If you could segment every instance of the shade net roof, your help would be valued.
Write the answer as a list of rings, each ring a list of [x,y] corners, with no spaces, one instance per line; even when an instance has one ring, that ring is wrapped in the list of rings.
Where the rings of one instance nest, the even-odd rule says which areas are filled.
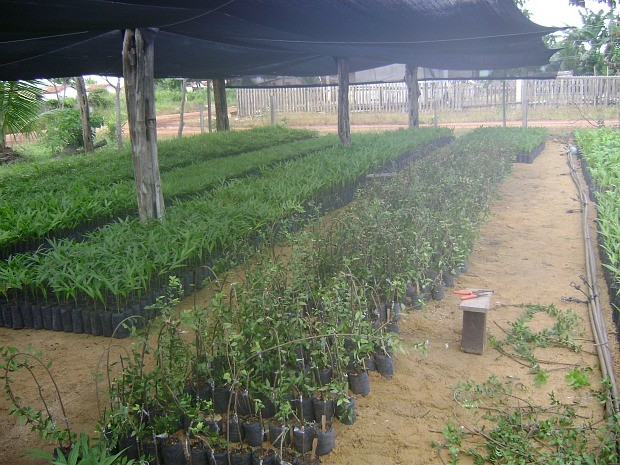
[[[546,48],[541,37],[556,30],[538,25],[528,20],[510,0],[122,0],[0,0],[0,79],[6,80],[72,76],[89,74],[122,75],[122,51],[123,31],[127,28],[155,28],[155,77],[221,78],[260,75],[318,76],[335,74],[336,68],[334,57],[349,57],[351,71],[369,69],[396,63],[408,63],[427,68],[461,70],[504,69],[547,64],[554,51]]]

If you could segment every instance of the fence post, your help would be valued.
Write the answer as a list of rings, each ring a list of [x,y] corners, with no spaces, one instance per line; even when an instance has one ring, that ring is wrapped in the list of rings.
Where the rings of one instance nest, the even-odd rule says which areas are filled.
[[[522,90],[521,88],[522,93],[521,97],[522,113],[522,127],[526,128],[528,123],[528,81],[523,79],[522,84]]]
[[[212,131],[212,119],[211,98],[211,80],[207,81],[207,90],[208,120],[208,130],[210,134]]]
[[[506,127],[506,82],[504,79],[502,82],[502,115],[503,127]]]
[[[198,106],[199,108],[200,129],[201,134],[204,133],[205,128],[204,121],[204,104],[200,102]]]
[[[276,111],[275,104],[275,98],[273,94],[271,94],[270,97],[270,122],[273,127],[275,124],[275,115]]]
[[[437,105],[437,102],[435,96],[435,82],[433,82],[431,88],[431,94],[433,109],[433,126],[436,127],[438,126]]]

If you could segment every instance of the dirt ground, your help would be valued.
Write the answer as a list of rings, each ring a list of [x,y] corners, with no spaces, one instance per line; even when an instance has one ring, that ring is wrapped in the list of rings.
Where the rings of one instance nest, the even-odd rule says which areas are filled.
[[[0,165],[10,163],[20,158],[20,155],[16,152],[10,147],[7,146],[3,151],[0,148]]]
[[[595,127],[585,119],[580,118],[575,120],[564,120],[528,121],[529,126],[544,126],[557,133],[567,133],[576,128],[591,129]],[[157,115],[157,125],[158,137],[165,138],[175,137],[178,135],[179,119],[179,114]],[[351,132],[381,131],[394,130],[407,127],[405,124],[365,124],[351,123]],[[480,126],[502,126],[502,120],[478,122],[438,123],[439,126],[453,128],[459,130],[476,128]],[[185,113],[185,123],[183,135],[200,134],[199,112]],[[337,125],[306,125],[300,126],[289,123],[288,127],[317,130],[320,135],[337,132]],[[522,126],[522,121],[507,121],[507,126]],[[616,125],[617,121],[609,120],[605,122],[607,128]],[[230,124],[233,129],[237,129],[237,122],[233,119]],[[422,126],[430,126],[430,124],[422,124]],[[246,128],[242,125],[241,129]]]
[[[395,355],[395,376],[389,382],[372,372],[371,395],[356,400],[358,420],[353,426],[336,425],[336,449],[321,460],[325,465],[394,464],[433,464],[441,463],[430,441],[442,441],[441,430],[452,416],[454,387],[470,379],[480,383],[494,373],[500,380],[517,379],[529,387],[531,398],[547,404],[547,393],[553,390],[561,401],[578,404],[581,416],[600,418],[601,408],[592,394],[577,397],[563,377],[569,369],[564,366],[552,366],[549,380],[541,389],[535,388],[527,368],[487,346],[483,355],[466,354],[460,350],[462,320],[458,297],[448,291],[443,301],[430,303],[425,309],[410,312],[400,324],[402,339],[407,343],[428,341],[428,350],[425,356],[414,351]],[[584,350],[577,354],[558,349],[546,349],[538,355],[542,358],[593,367],[592,379],[600,377],[585,305],[563,302],[562,297],[583,297],[569,285],[585,272],[584,257],[579,213],[566,213],[580,207],[575,201],[576,191],[568,172],[563,141],[550,138],[543,153],[531,165],[515,164],[513,175],[503,183],[471,256],[468,272],[457,278],[457,287],[494,289],[493,308],[488,314],[487,333],[501,337],[503,329],[523,313],[522,304],[553,304],[562,309],[572,308],[581,315],[584,334],[582,342]],[[28,344],[43,351],[46,359],[53,361],[52,371],[58,382],[68,415],[75,430],[92,432],[97,418],[97,407],[93,374],[109,341],[91,336],[27,330],[15,331],[0,328],[0,345],[24,347]],[[7,402],[3,396],[0,400],[0,464],[25,465],[39,462],[24,457],[22,448],[43,447],[26,427],[17,425],[9,415]],[[603,291],[603,303],[613,353],[618,354],[608,303]],[[34,388],[20,383],[17,391],[25,398],[32,398]],[[532,324],[541,327],[548,323],[545,318],[537,318]],[[115,345],[127,347],[130,341],[114,341]],[[598,388],[598,382],[593,382],[592,389]],[[183,304],[191,305],[192,297]]]

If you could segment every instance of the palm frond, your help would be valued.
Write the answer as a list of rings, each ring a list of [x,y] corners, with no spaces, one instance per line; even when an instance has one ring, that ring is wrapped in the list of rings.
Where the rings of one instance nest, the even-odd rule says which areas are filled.
[[[5,147],[5,134],[14,133],[28,132],[38,117],[41,109],[43,90],[40,81],[0,81],[0,146]]]

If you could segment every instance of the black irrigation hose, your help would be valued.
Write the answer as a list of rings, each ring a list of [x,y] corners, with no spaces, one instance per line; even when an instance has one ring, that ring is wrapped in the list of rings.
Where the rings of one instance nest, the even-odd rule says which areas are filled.
[[[586,282],[588,289],[588,312],[593,333],[599,361],[604,378],[608,379],[612,391],[606,400],[606,407],[608,414],[613,415],[614,412],[619,412],[618,393],[618,387],[615,379],[612,356],[609,341],[601,308],[597,282],[597,266],[588,223],[588,212],[589,202],[575,168],[573,157],[573,151],[570,146],[567,151],[567,161],[572,179],[577,187],[582,208],[582,226],[584,241],[584,248],[586,259]]]

